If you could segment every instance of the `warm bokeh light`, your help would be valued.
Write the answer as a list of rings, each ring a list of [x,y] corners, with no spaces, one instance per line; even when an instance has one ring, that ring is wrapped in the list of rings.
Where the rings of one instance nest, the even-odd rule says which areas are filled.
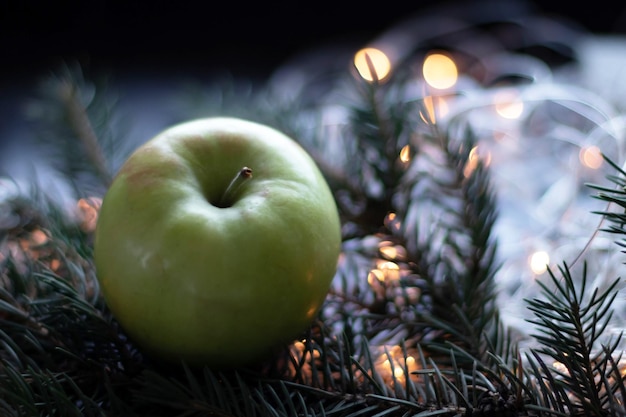
[[[31,232],[28,240],[28,244],[27,244],[29,248],[36,248],[36,247],[44,245],[49,239],[47,233],[40,229],[36,229]]]
[[[356,53],[354,57],[354,64],[360,76],[368,82],[377,82],[382,81],[387,78],[391,71],[391,62],[384,52],[375,48],[363,48]]]
[[[97,197],[91,197],[87,198],[83,198],[79,199],[77,203],[77,207],[80,225],[81,229],[86,232],[91,232],[95,231],[99,210],[102,203],[102,199]]]
[[[468,159],[464,168],[464,175],[467,179],[477,167],[480,162],[484,166],[489,166],[491,162],[491,153],[487,151],[488,152],[482,152],[482,150],[479,150],[478,146],[474,146],[471,150],[469,154]]]
[[[569,371],[567,367],[563,363],[558,361],[554,361],[552,365],[552,367],[560,373],[568,375],[569,373]]]
[[[386,258],[389,259],[395,259],[397,256],[397,249],[393,246],[384,246],[379,249],[381,254]]]
[[[401,229],[401,223],[397,218],[396,214],[392,212],[386,215],[383,221],[384,225],[389,229],[391,230],[398,231]]]
[[[67,254],[62,250],[66,249],[62,240],[50,230],[37,227],[29,231],[24,230],[16,235],[9,236],[4,241],[0,241],[0,264],[10,258],[13,268],[21,274],[32,273],[33,262],[37,262],[38,268],[42,267],[57,274],[62,277],[68,277],[77,272],[75,268],[81,268],[81,264],[72,263],[72,261],[68,262]],[[91,294],[93,289],[90,285],[86,293]]]
[[[449,110],[447,102],[444,97],[432,96],[427,96],[422,99],[423,107],[420,111],[420,116],[422,120],[426,123],[430,125],[435,125],[439,119],[443,117],[447,114]]]
[[[400,290],[394,298],[394,304],[398,306],[414,305],[419,302],[422,294],[419,288],[413,287],[405,287]]]
[[[582,164],[589,168],[594,169],[598,169],[602,166],[603,162],[603,157],[600,149],[596,146],[582,147],[579,154],[579,158]]]
[[[384,282],[385,280],[385,276],[384,272],[378,269],[372,269],[368,274],[368,284],[372,286],[373,285],[377,284],[379,282]]]
[[[379,243],[379,251],[384,258],[390,260],[396,260],[401,261],[406,259],[406,252],[405,248],[399,245],[394,245],[393,242],[387,241],[383,241]]]
[[[529,264],[531,269],[534,274],[539,275],[543,273],[547,270],[550,259],[549,254],[544,251],[536,251],[530,256],[529,260]]]
[[[501,91],[496,94],[494,98],[494,103],[497,114],[506,119],[518,119],[522,114],[524,110],[524,104],[517,93],[509,90],[505,91]]]
[[[410,147],[409,145],[405,145],[401,150],[399,156],[400,161],[403,163],[407,163],[409,162],[411,157],[410,152]]]
[[[61,266],[62,265],[60,260],[58,259],[52,259],[50,262],[49,266],[52,271],[57,271]]]
[[[381,271],[383,275],[383,281],[396,281],[400,279],[400,270],[399,265],[394,262],[389,261],[379,260],[377,263],[376,270]]]
[[[24,254],[34,260],[38,260],[43,257],[45,258],[49,255],[49,251],[46,247],[50,241],[50,234],[46,231],[39,228],[36,228],[24,236],[19,238],[16,242],[12,242],[15,246],[11,249],[9,246],[9,250],[13,258],[21,258]],[[19,248],[19,253],[15,251]],[[2,256],[4,259],[5,255]]]
[[[294,361],[289,361],[289,370],[292,376],[298,375],[306,381],[312,382],[313,378],[314,370],[311,365],[314,359],[318,359],[321,355],[320,351],[314,347],[313,348],[307,338],[300,341],[296,341],[289,347]]]
[[[405,354],[401,347],[396,345],[397,346],[388,346],[384,347],[383,351],[378,357],[375,363],[375,367],[378,374],[388,383],[394,381],[403,385],[406,381],[406,378],[411,376],[411,372],[414,372],[419,369],[418,363],[413,355]]]
[[[302,355],[307,356],[311,354],[313,358],[319,358],[320,356],[320,352],[316,349],[309,349],[307,346],[307,340],[305,339],[303,340],[299,340],[295,341],[292,345],[293,350],[298,353]]]
[[[422,69],[424,78],[427,84],[436,89],[447,89],[453,87],[456,83],[458,79],[458,72],[456,64],[449,56],[442,53],[431,53],[425,58]]]

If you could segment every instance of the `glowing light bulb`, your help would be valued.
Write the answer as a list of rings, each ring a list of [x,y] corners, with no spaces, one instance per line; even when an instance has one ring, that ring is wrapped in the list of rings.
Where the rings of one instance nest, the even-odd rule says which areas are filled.
[[[389,259],[395,259],[397,256],[397,249],[393,246],[384,246],[386,247],[381,247],[379,250],[383,256]]]
[[[427,96],[423,98],[423,107],[419,113],[421,119],[426,123],[432,125],[436,124],[438,119],[446,115],[449,111],[448,105],[446,101],[443,97],[431,96]]]
[[[396,245],[391,241],[381,241],[378,246],[379,246],[379,251],[383,257],[389,260],[402,260],[406,259],[406,249],[400,245]]]
[[[30,237],[30,241],[33,246],[41,246],[45,244],[48,240],[48,236],[45,232],[40,229],[36,229],[31,232]]]
[[[61,266],[61,261],[58,259],[52,259],[50,262],[50,269],[53,271],[57,271]]]
[[[483,156],[481,153],[477,145],[471,149],[469,154],[468,159],[464,168],[464,175],[466,178],[470,176],[473,171],[477,168],[479,162],[482,162],[483,166],[488,166],[491,162],[491,152],[486,152]]]
[[[409,370],[412,368],[414,368],[416,364],[416,361],[414,357],[412,356],[407,356],[406,361],[406,365]]]
[[[391,230],[399,231],[401,228],[401,223],[397,218],[396,214],[392,212],[387,214],[383,221],[384,225]]]
[[[78,200],[76,206],[78,211],[78,215],[81,222],[80,226],[83,231],[88,232],[93,232],[96,227],[99,211],[102,204],[102,199],[97,197],[91,197],[87,198],[82,198]]]
[[[603,162],[603,158],[602,154],[600,150],[597,146],[588,146],[581,149],[579,154],[579,158],[582,164],[589,168],[593,169],[597,169],[601,167]]]
[[[497,114],[504,118],[513,120],[519,118],[522,114],[524,110],[524,104],[522,100],[520,100],[519,95],[515,92],[507,90],[508,91],[502,91],[496,94],[494,98],[494,103]]]
[[[399,156],[400,161],[403,163],[407,163],[409,162],[411,158],[410,151],[410,147],[409,145],[405,145],[401,150]]]
[[[399,265],[394,262],[388,261],[383,261],[381,260],[377,262],[377,269],[383,272],[384,280],[387,281],[395,281],[399,280],[400,276],[400,269]]]
[[[449,56],[442,53],[431,53],[425,58],[422,69],[424,78],[427,84],[436,89],[447,89],[453,87],[456,83],[458,79],[458,72],[456,64],[454,62]]]
[[[384,272],[379,269],[372,269],[368,274],[368,282],[370,285],[374,285],[377,283],[384,282],[385,280],[385,276]]]
[[[360,76],[368,82],[378,82],[387,78],[391,71],[391,62],[384,52],[375,48],[363,48],[356,53],[354,57],[354,64]]]
[[[300,352],[304,352],[305,348],[305,345],[303,341],[297,341],[295,342],[294,342],[293,346],[296,350]]]
[[[536,251],[530,256],[529,263],[531,269],[534,274],[539,275],[547,271],[547,265],[549,264],[550,258],[548,253],[544,251]]]
[[[552,365],[553,368],[560,372],[565,374],[569,374],[568,368],[563,363],[558,361],[554,361]]]

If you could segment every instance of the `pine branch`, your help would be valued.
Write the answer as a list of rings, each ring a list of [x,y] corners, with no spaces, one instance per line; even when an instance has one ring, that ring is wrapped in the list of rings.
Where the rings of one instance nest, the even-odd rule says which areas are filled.
[[[89,162],[94,168],[96,174],[103,182],[106,188],[110,185],[112,175],[106,165],[106,160],[100,150],[97,137],[86,110],[85,106],[82,104],[78,95],[80,92],[76,86],[69,79],[60,79],[58,85],[58,95],[63,104],[66,109],[67,119],[70,126],[83,146]]]
[[[105,94],[106,88],[87,81],[78,65],[67,65],[61,67],[57,72],[45,79],[40,88],[38,96],[30,102],[26,113],[29,123],[34,129],[33,139],[55,169],[73,188],[77,198],[87,195],[102,195],[110,183],[117,167],[129,154],[131,144],[124,140],[120,131],[123,123],[114,111],[116,103],[110,93]]]
[[[100,297],[91,259],[91,250],[82,250],[90,246],[90,233],[81,229],[76,218],[72,221],[51,202],[45,199],[29,200],[19,197],[15,201],[18,208],[30,203],[30,210],[21,209],[14,211],[22,227],[5,231],[5,237],[0,243],[0,395],[3,400],[2,406],[16,415],[78,415],[102,415],[109,404],[113,385],[121,383],[134,373],[140,362],[117,325],[108,314]]]
[[[497,345],[498,341],[490,338],[500,330],[500,336],[506,336],[499,323],[495,300],[494,277],[498,267],[495,262],[496,247],[490,233],[496,218],[495,197],[490,185],[489,175],[481,161],[472,159],[472,151],[475,146],[475,138],[470,130],[461,131],[459,140],[453,139],[451,129],[444,132],[434,131],[431,145],[421,145],[429,152],[422,155],[417,154],[414,164],[422,169],[412,174],[416,177],[397,206],[400,227],[396,234],[406,243],[407,258],[416,274],[425,284],[423,296],[427,297],[430,306],[420,315],[431,327],[433,337],[445,339],[451,336],[481,360],[488,361],[488,349]],[[443,331],[438,337],[436,330]]]
[[[550,391],[547,395],[556,395],[554,403],[567,404],[567,411],[574,415],[605,416],[617,411],[624,412],[620,401],[615,401],[613,394],[623,383],[623,379],[618,368],[614,368],[614,358],[621,336],[613,341],[603,342],[603,332],[609,324],[613,313],[611,306],[617,294],[615,290],[619,280],[615,280],[603,293],[596,289],[590,292],[586,287],[587,281],[586,264],[582,273],[580,285],[576,284],[567,265],[559,268],[561,280],[550,270],[550,285],[539,281],[544,299],[526,300],[536,319],[528,320],[537,326],[538,333],[534,335],[541,346],[532,350],[533,356],[528,358],[538,360],[540,354],[553,359],[562,369],[550,369],[544,363],[540,368],[542,374],[547,373],[555,376],[547,379],[548,385],[543,388]],[[621,375],[616,380],[614,375]]]
[[[612,160],[605,155],[603,155],[604,160],[616,171],[616,174],[607,175],[607,179],[614,184],[613,188],[592,184],[587,185],[599,193],[593,197],[605,202],[609,205],[606,210],[600,211],[595,211],[595,213],[600,215],[609,222],[609,226],[600,230],[623,237],[616,243],[623,248],[626,253],[626,172]]]

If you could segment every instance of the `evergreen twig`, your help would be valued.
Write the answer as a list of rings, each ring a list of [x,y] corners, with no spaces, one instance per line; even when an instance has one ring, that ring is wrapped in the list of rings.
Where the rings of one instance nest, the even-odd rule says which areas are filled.
[[[613,368],[615,352],[619,345],[620,336],[614,341],[603,342],[603,332],[610,322],[612,315],[611,305],[617,295],[615,289],[619,280],[614,281],[607,289],[600,293],[597,288],[590,293],[586,287],[587,283],[586,265],[582,273],[581,282],[577,286],[568,266],[559,267],[561,280],[550,270],[550,285],[539,281],[545,300],[537,299],[528,301],[529,308],[534,314],[535,318],[529,321],[537,326],[538,333],[534,335],[540,345],[529,358],[537,360],[541,354],[549,357],[564,369],[554,368],[548,371],[547,365],[542,365],[543,372],[548,372],[554,376],[547,379],[548,383],[546,395],[555,395],[558,403],[567,404],[566,410],[573,415],[604,416],[621,409],[621,401],[615,401],[613,394],[624,381],[618,369]],[[620,374],[619,378],[615,379],[616,373]]]
[[[81,67],[77,64],[63,66],[43,82],[36,97],[29,102],[27,115],[30,123],[34,130],[33,138],[57,171],[68,184],[72,185],[76,197],[82,197],[86,195],[100,195],[109,185],[117,167],[130,153],[132,144],[125,140],[121,133],[122,121],[115,111],[116,103],[113,95],[103,93],[106,89],[85,78]]]

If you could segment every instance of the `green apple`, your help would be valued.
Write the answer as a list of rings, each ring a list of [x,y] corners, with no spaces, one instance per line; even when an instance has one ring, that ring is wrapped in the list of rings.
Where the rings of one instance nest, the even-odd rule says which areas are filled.
[[[312,321],[321,307],[334,276],[341,247],[340,221],[336,204],[328,184],[314,161],[301,145],[277,130],[264,125],[235,118],[218,117],[189,121],[169,128],[137,149],[122,166],[104,197],[98,220],[94,245],[97,274],[103,296],[111,312],[135,343],[151,356],[171,361],[185,361],[190,364],[228,367],[244,365],[263,358],[276,347],[300,335]]]

